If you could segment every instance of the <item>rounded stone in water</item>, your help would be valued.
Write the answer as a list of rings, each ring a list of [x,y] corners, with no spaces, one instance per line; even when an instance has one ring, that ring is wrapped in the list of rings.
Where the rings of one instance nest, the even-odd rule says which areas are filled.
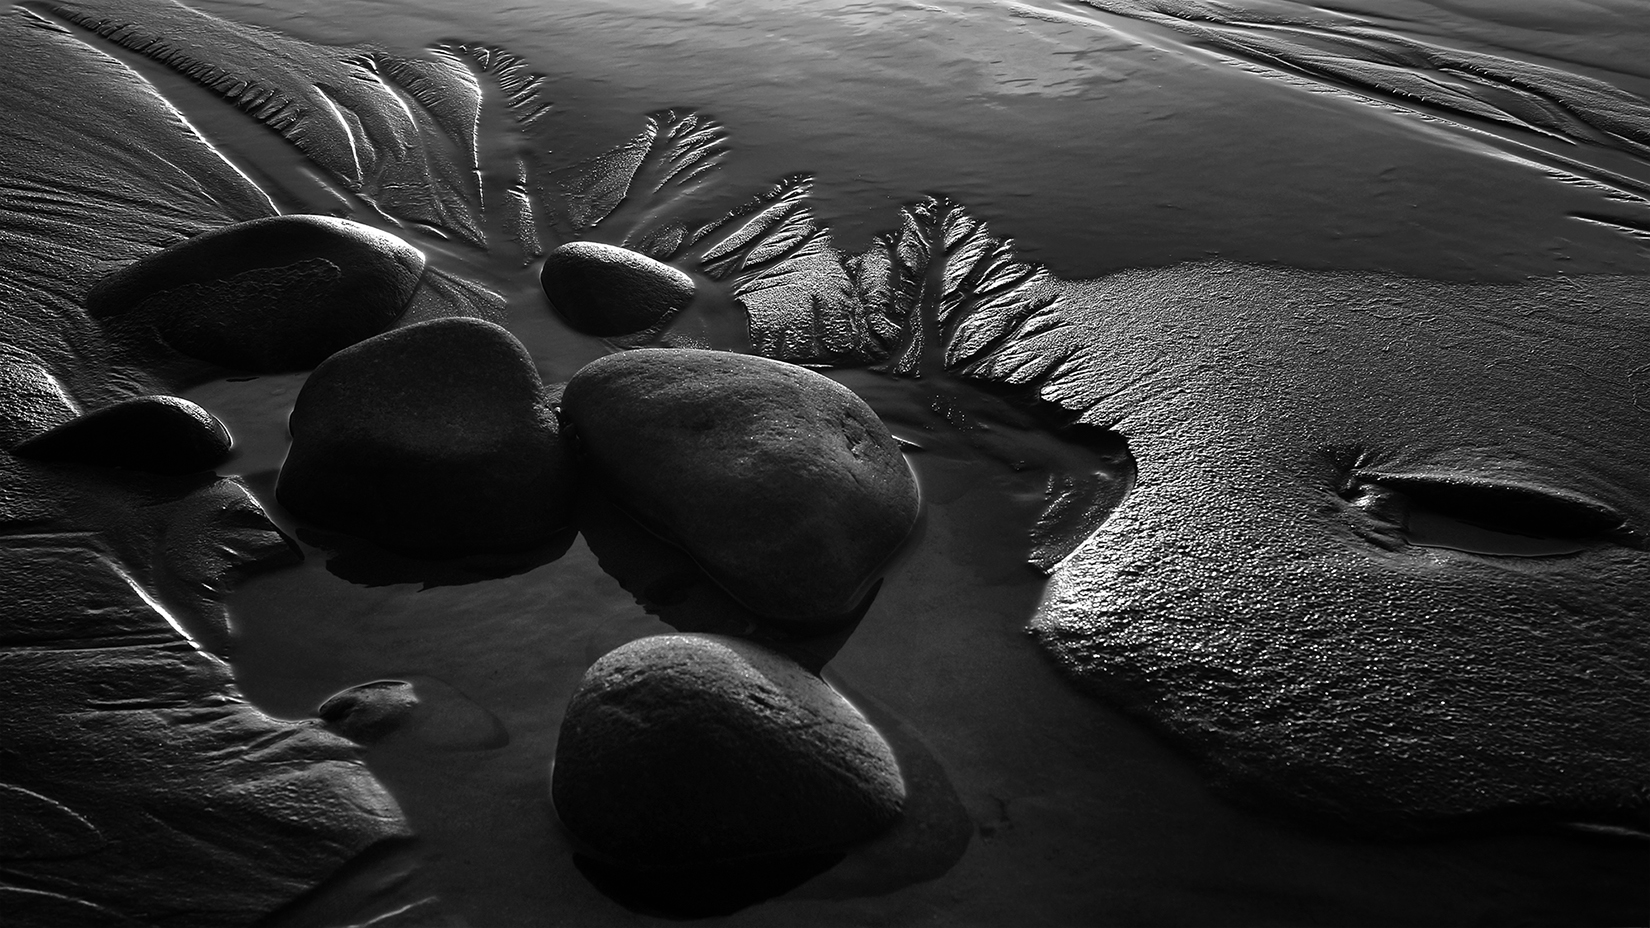
[[[645,349],[610,355],[585,366],[569,382],[561,404],[587,460],[621,505],[648,528],[685,549],[718,584],[756,613],[803,627],[832,627],[855,609],[878,574],[914,527],[921,504],[916,483],[895,439],[870,407],[850,390],[823,375],[792,364],[736,353],[691,349]]]
[[[232,438],[225,425],[197,404],[175,396],[151,395],[131,398],[85,414],[22,442],[14,450],[17,455],[43,460],[115,467],[159,473],[187,473],[208,470],[225,461],[232,449]]]
[[[689,305],[695,296],[695,284],[691,277],[681,270],[637,252],[617,246],[582,241],[563,244],[549,254],[541,272],[541,284],[553,308],[575,331],[596,336],[618,336],[647,330]]]
[[[134,262],[99,281],[84,299],[88,313],[96,318],[130,317],[153,326],[162,341],[182,354],[234,369],[267,372],[308,369],[341,349],[384,331],[403,313],[426,268],[424,254],[396,236],[356,222],[324,216],[290,215],[248,221],[203,233]]]
[[[349,688],[328,698],[316,709],[316,715],[338,733],[360,744],[368,744],[381,740],[405,724],[421,702],[412,684],[398,680],[379,680]]]
[[[413,553],[456,553],[526,547],[545,540],[569,523],[574,466],[532,358],[511,333],[496,324],[457,316],[420,323],[374,337],[334,355],[316,369],[299,393],[290,421],[292,444],[277,485],[278,500],[300,518]]]
[[[780,653],[741,639],[706,635],[662,635],[634,641],[605,655],[587,671],[563,718],[552,775],[552,800],[562,821],[595,855],[615,865],[638,870],[676,870],[842,849],[878,834],[901,816],[907,790],[891,748],[858,710],[825,682]]]
[[[332,730],[360,744],[369,745],[394,739],[411,741],[418,749],[442,751],[476,751],[496,749],[510,743],[510,736],[498,717],[446,682],[424,675],[410,675],[405,679],[378,680],[354,686],[331,696],[318,707],[315,714]]]

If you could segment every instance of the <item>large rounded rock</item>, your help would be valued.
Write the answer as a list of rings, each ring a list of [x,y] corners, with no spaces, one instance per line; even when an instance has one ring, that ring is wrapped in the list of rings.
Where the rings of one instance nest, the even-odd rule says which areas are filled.
[[[696,287],[691,277],[681,270],[634,251],[616,246],[583,241],[565,244],[550,252],[541,272],[541,284],[553,308],[575,331],[598,336],[618,336],[647,330],[692,303]]]
[[[895,440],[874,412],[850,390],[815,372],[786,363],[733,353],[686,349],[646,349],[611,355],[585,366],[568,384],[562,404],[588,460],[620,503],[650,529],[685,549],[729,593],[759,614],[795,623],[828,623],[850,613],[914,525],[920,509],[917,486]]]
[[[446,318],[397,329],[335,354],[314,371],[300,392],[290,419],[292,445],[278,481],[277,498],[292,513],[319,525],[366,537],[392,548],[421,553],[452,553],[522,547],[544,541],[569,523],[574,467],[532,359],[514,335],[492,323],[470,318]]]
[[[320,216],[289,215],[249,221],[204,233],[144,258],[102,279],[88,294],[85,307],[94,318],[129,316],[150,323],[164,342],[183,354],[232,368],[267,372],[310,368],[334,352],[384,331],[401,315],[417,287],[425,267],[424,254],[397,237],[357,222]]]
[[[15,454],[33,459],[115,467],[159,473],[178,474],[209,470],[226,460],[232,448],[232,436],[219,420],[197,404],[175,396],[150,395],[131,398],[78,417],[27,440],[13,449]]]
[[[886,742],[855,708],[829,686],[781,654],[740,639],[697,635],[665,635],[638,640],[608,653],[589,669],[571,700],[560,731],[551,783],[553,804],[564,824],[599,858],[632,869],[698,869],[723,863],[839,849],[877,834],[899,818],[906,792],[898,765]]]

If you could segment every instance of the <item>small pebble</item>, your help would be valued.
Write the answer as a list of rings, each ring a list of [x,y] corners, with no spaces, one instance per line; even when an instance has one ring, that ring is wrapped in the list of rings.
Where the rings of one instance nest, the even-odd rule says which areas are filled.
[[[386,737],[405,724],[420,703],[411,683],[395,680],[380,680],[352,687],[328,698],[316,710],[317,716],[336,732],[360,744],[371,744]]]
[[[550,253],[541,272],[541,284],[554,310],[575,330],[585,334],[607,337],[646,331],[690,304],[695,296],[695,281],[681,270],[637,252],[617,246],[581,241],[562,245]]]

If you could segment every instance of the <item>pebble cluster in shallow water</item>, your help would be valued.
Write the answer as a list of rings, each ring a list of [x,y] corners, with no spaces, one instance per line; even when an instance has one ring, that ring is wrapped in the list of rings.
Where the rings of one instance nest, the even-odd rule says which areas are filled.
[[[921,508],[917,487],[896,440],[864,400],[823,375],[783,361],[702,349],[648,349],[611,354],[582,368],[565,387],[544,385],[526,348],[507,329],[480,319],[453,316],[392,327],[419,284],[423,256],[384,232],[322,217],[276,217],[209,232],[118,271],[92,290],[88,309],[109,324],[149,326],[171,350],[221,366],[256,371],[314,366],[290,417],[291,446],[276,487],[279,503],[303,521],[427,558],[531,547],[572,527],[580,483],[596,484],[639,524],[687,553],[729,595],[791,639],[836,632],[865,611],[881,571],[910,534]],[[906,789],[892,750],[871,724],[814,671],[764,644],[721,635],[661,635],[632,642],[604,656],[586,673],[565,715],[551,785],[557,813],[588,853],[609,865],[638,871],[685,870],[839,850],[878,833],[900,817]],[[555,250],[541,278],[556,313],[581,333],[621,336],[658,327],[693,301],[695,281],[676,268],[620,247],[578,242]],[[140,397],[70,421],[28,442],[35,455],[77,459],[114,445],[175,447],[179,460],[148,462],[149,468],[208,469],[228,455],[228,432],[205,411],[174,397]],[[389,680],[328,703],[322,714],[370,741],[400,727],[418,704],[409,685]]]

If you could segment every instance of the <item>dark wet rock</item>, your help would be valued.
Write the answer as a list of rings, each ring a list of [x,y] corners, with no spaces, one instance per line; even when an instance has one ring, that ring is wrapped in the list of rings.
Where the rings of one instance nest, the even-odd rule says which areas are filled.
[[[380,680],[352,687],[325,700],[315,712],[331,729],[363,745],[405,740],[417,748],[447,751],[491,750],[507,745],[511,739],[499,718],[444,681],[423,675],[412,675],[406,680]]]
[[[455,552],[523,547],[544,542],[569,523],[574,468],[550,406],[550,398],[525,348],[506,329],[482,320],[455,317],[416,324],[371,339],[327,359],[303,385],[290,420],[292,444],[276,490],[283,507],[320,526],[362,536],[399,551]]]
[[[589,461],[622,506],[652,530],[687,550],[714,580],[751,609],[779,620],[827,624],[853,611],[884,564],[911,531],[919,511],[918,489],[895,441],[870,407],[846,388],[817,373],[786,363],[732,353],[685,349],[651,349],[611,355],[584,367],[569,383],[562,403]]]
[[[898,819],[905,797],[904,783],[890,747],[862,715],[828,685],[783,655],[747,641],[719,636],[667,635],[638,640],[610,652],[589,669],[570,703],[562,725],[552,777],[552,798],[563,823],[600,859],[634,869],[691,869],[733,861],[755,861],[844,848],[879,833]]]
[[[237,692],[226,663],[199,650],[126,569],[84,532],[13,537],[0,547],[0,668],[0,730],[5,732],[5,763],[0,769],[0,849],[0,922],[11,925],[167,923],[205,925],[251,924],[310,889],[370,847],[409,833],[396,805],[361,764],[355,746],[314,726],[276,720],[252,708]]]
[[[236,369],[273,372],[311,368],[334,352],[384,331],[399,318],[417,287],[425,266],[423,254],[397,237],[362,224],[324,216],[290,215],[249,221],[204,233],[132,263],[99,281],[86,296],[85,307],[94,318],[120,317],[153,327],[161,340],[185,355]]]
[[[420,702],[411,683],[397,680],[382,680],[359,685],[329,697],[316,709],[316,715],[336,732],[358,743],[369,744],[381,739],[403,725]]]
[[[232,440],[227,428],[209,412],[194,403],[175,396],[153,395],[132,398],[81,416],[19,444],[13,451],[18,455],[43,460],[116,467],[160,473],[180,474],[208,470],[223,462],[231,452]]]
[[[810,898],[838,898],[881,895],[915,884],[941,878],[961,860],[977,836],[989,838],[995,825],[988,821],[975,822],[940,761],[917,730],[899,718],[891,709],[868,694],[849,692],[848,697],[871,721],[890,746],[899,765],[907,795],[900,820],[874,838],[852,849],[839,864],[813,882],[803,894]]]
[[[692,278],[683,271],[642,254],[617,246],[580,241],[559,246],[548,255],[541,274],[541,283],[553,308],[575,331],[598,336],[617,336],[648,330],[691,303],[696,289]]]

